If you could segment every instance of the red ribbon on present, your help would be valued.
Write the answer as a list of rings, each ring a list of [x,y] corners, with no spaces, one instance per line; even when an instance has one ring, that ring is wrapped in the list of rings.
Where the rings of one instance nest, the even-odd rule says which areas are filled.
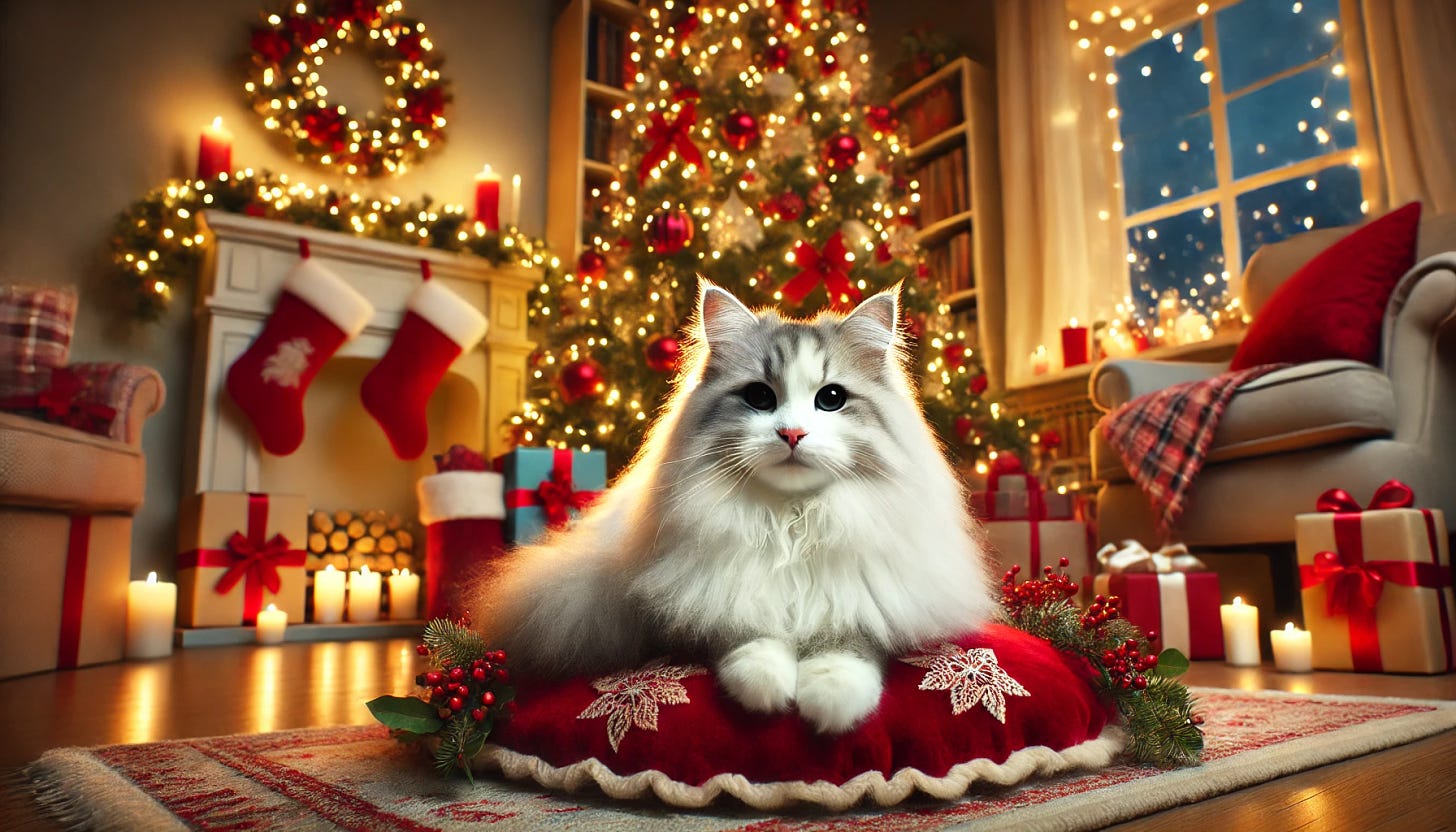
[[[89,554],[91,519],[90,515],[73,515],[70,520],[63,588],[61,619],[57,657],[57,669],[73,668],[78,666],[80,641],[84,608],[85,585]]]
[[[639,181],[645,181],[653,168],[668,158],[674,149],[685,164],[697,166],[700,170],[704,169],[702,154],[692,141],[690,133],[696,121],[695,104],[690,101],[681,105],[677,118],[669,122],[661,110],[650,114],[651,125],[644,132],[649,146],[639,165]]]
[[[178,568],[227,567],[214,585],[214,593],[227,596],[241,581],[244,593],[244,624],[254,624],[261,609],[265,590],[276,595],[281,589],[280,567],[303,567],[306,563],[306,553],[301,549],[289,549],[290,543],[282,533],[266,539],[268,498],[266,494],[249,493],[246,531],[234,531],[223,548],[201,548],[182,553],[178,560]]]
[[[1413,507],[1414,495],[1410,488],[1397,480],[1390,480],[1379,487],[1368,506],[1363,507],[1343,489],[1329,489],[1316,500],[1319,511],[1333,513],[1336,551],[1322,551],[1315,555],[1313,564],[1300,564],[1301,586],[1306,590],[1323,584],[1326,594],[1326,616],[1346,615],[1348,619],[1353,667],[1358,672],[1381,672],[1383,668],[1375,612],[1387,581],[1401,586],[1437,589],[1447,670],[1453,668],[1453,654],[1445,596],[1439,592],[1452,584],[1451,567],[1438,563],[1433,517],[1428,509],[1421,510],[1426,522],[1432,562],[1396,561],[1365,561],[1361,523],[1362,511],[1406,508]]]
[[[515,488],[506,493],[505,500],[507,509],[537,507],[542,508],[547,519],[547,528],[562,528],[569,522],[571,511],[584,509],[590,505],[600,496],[601,492],[595,491],[575,490],[572,479],[573,453],[568,449],[555,449],[553,457],[551,474],[534,488]]]
[[[801,268],[800,272],[779,290],[782,294],[796,304],[802,303],[811,291],[822,282],[825,287],[832,309],[847,309],[862,299],[862,293],[850,282],[849,271],[851,263],[842,233],[837,231],[824,245],[822,250],[818,250],[807,240],[800,240],[794,251],[794,262]]]

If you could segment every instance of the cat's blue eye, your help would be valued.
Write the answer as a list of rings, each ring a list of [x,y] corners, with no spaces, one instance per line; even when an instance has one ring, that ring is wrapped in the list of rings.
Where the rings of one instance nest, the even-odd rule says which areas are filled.
[[[837,384],[830,384],[821,388],[817,393],[815,399],[816,408],[823,411],[837,411],[843,407],[847,399],[847,394],[843,387]]]
[[[740,394],[744,402],[757,411],[772,411],[776,406],[776,396],[772,388],[761,382],[753,382],[744,387]]]

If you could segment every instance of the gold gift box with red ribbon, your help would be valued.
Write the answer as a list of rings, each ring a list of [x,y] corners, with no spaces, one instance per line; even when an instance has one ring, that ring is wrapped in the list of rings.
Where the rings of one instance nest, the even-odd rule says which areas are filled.
[[[184,627],[236,626],[255,623],[259,611],[271,603],[288,614],[289,623],[304,622],[306,585],[304,544],[307,533],[308,501],[304,496],[208,491],[183,499],[179,515],[179,547],[177,580],[179,588],[178,621]]]
[[[1453,670],[1453,646],[1456,642],[1456,611],[1445,521],[1439,510],[1413,508],[1414,496],[1408,487],[1393,479],[1380,487],[1365,508],[1342,489],[1331,489],[1318,499],[1318,512],[1296,515],[1296,539],[1306,628],[1311,631],[1314,668],[1395,673],[1441,673]]]
[[[1022,579],[1042,578],[1045,567],[1057,569],[1061,558],[1066,557],[1070,564],[1061,571],[1079,585],[1093,572],[1087,525],[1075,519],[1053,519],[1049,514],[1046,496],[1037,478],[1027,473],[1014,455],[1002,454],[993,462],[988,478],[988,490],[981,499],[972,501],[972,510],[984,523],[987,541],[993,555],[1002,570],[1019,565]],[[984,516],[980,513],[1001,503],[1010,503],[1025,507],[1017,519],[1002,519],[998,516]],[[1010,492],[1015,499],[1001,500],[1003,492]]]

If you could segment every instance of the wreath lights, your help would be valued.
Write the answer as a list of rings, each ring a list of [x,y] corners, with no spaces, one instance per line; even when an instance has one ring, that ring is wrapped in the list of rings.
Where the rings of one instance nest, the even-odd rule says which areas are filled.
[[[302,159],[352,176],[398,175],[444,141],[445,107],[450,98],[448,84],[439,71],[444,59],[437,55],[421,21],[403,16],[402,0],[380,3],[363,0],[320,0],[295,3],[283,11],[264,13],[263,24],[253,28],[250,41],[251,67],[245,89],[255,110],[263,117],[264,127],[285,137]],[[338,55],[348,48],[358,48],[379,71],[385,90],[381,108],[360,115],[333,101],[318,72],[329,55]]]

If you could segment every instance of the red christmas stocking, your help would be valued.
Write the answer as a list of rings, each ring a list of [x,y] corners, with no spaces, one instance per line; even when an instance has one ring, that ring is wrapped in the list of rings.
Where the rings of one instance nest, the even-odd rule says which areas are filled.
[[[284,280],[282,293],[262,332],[230,368],[225,385],[228,393],[250,419],[265,450],[277,456],[294,452],[304,439],[303,396],[321,367],[343,343],[359,333],[374,313],[372,305],[340,277],[306,256],[294,266]]]
[[[437,282],[426,280],[410,296],[404,318],[386,354],[367,375],[362,384],[361,397],[364,407],[383,428],[397,456],[403,459],[414,459],[424,451],[428,439],[426,404],[451,364],[462,352],[475,346],[485,334],[487,322],[482,313]]]

